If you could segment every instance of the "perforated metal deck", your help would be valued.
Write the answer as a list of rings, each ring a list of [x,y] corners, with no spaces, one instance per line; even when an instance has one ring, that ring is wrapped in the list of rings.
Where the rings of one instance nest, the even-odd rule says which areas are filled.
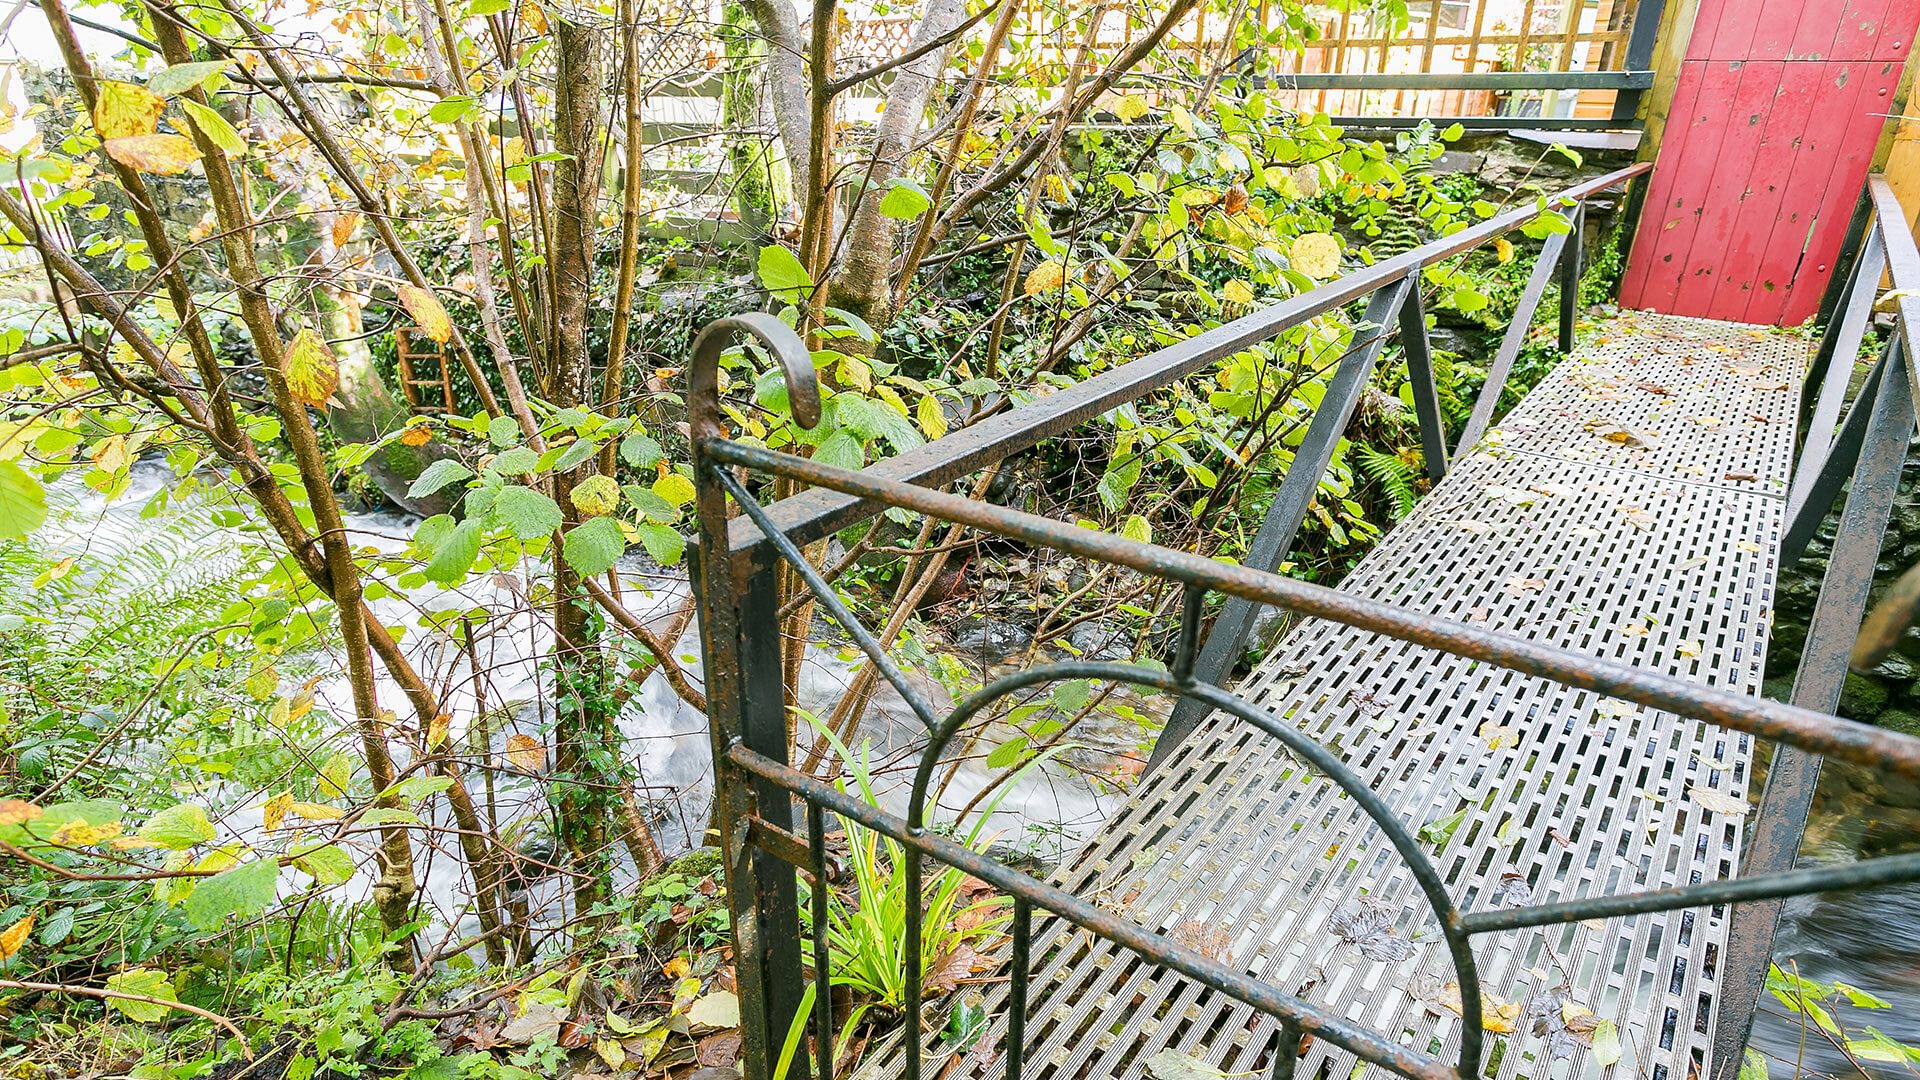
[[[1767,330],[1689,319],[1627,313],[1608,323],[1528,396],[1353,572],[1344,590],[1752,694],[1761,680],[1805,342]],[[1312,620],[1298,627],[1237,691],[1330,745],[1424,838],[1462,911],[1732,877],[1740,844],[1752,738],[1352,629]],[[1447,953],[1408,871],[1354,803],[1251,728],[1218,714],[1206,720],[1055,878],[1063,887],[1417,1048],[1454,1055],[1460,1028]],[[1494,1039],[1485,1075],[1502,1079],[1600,1075],[1601,1065],[1563,1021],[1585,1008],[1617,1025],[1623,1053],[1610,1075],[1683,1080],[1702,1074],[1713,1026],[1726,911],[1715,907],[1481,937],[1476,953]],[[1026,1077],[1139,1079],[1153,1055],[1170,1047],[1236,1074],[1262,1075],[1272,1059],[1278,1026],[1230,999],[1140,961],[1119,947],[1047,919],[1035,927]],[[994,1026],[961,1055],[930,1037],[928,1077],[998,1076],[1003,1068],[1005,986],[986,995]],[[1298,1075],[1346,1080],[1354,1060],[1322,1042],[1303,1054]],[[898,1071],[892,1053],[865,1072]]]

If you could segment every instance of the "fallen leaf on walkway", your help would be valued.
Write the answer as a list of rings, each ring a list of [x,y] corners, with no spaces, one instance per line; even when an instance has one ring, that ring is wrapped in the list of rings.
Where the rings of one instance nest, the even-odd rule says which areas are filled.
[[[1157,1080],[1223,1080],[1225,1072],[1191,1055],[1169,1048],[1159,1052],[1145,1062],[1146,1070]]]
[[[1513,1032],[1521,1011],[1521,1003],[1504,1001],[1493,995],[1483,991],[1481,995],[1481,1018],[1483,1030],[1492,1034],[1509,1034]],[[1435,1001],[1429,1006],[1436,1004],[1457,1016],[1465,1017],[1458,982],[1448,982]]]
[[[1665,386],[1649,381],[1638,381],[1634,385],[1642,390],[1656,395],[1665,396],[1669,395],[1670,391]]]
[[[1417,950],[1414,943],[1397,936],[1393,926],[1394,916],[1392,910],[1378,900],[1363,896],[1335,912],[1329,919],[1328,927],[1347,944],[1355,946],[1364,958],[1384,962],[1398,962],[1414,955]]]
[[[1489,750],[1497,750],[1505,746],[1514,746],[1518,744],[1519,734],[1515,728],[1489,721],[1482,724],[1478,731],[1479,737],[1485,740]]]
[[[1688,794],[1693,800],[1709,811],[1735,817],[1743,817],[1750,811],[1746,799],[1734,797],[1725,793],[1694,785],[1688,785]]]
[[[956,989],[961,982],[970,976],[978,955],[968,944],[961,942],[950,951],[936,958],[931,970],[924,984],[927,990],[936,993],[946,993]]]
[[[1533,899],[1533,890],[1525,874],[1515,871],[1507,871],[1502,874],[1498,884],[1490,894],[1490,898],[1495,904],[1518,907],[1529,905]]]
[[[1724,474],[1724,479],[1728,481],[1757,481],[1759,478],[1755,473],[1739,471],[1729,471]]]
[[[1623,506],[1617,508],[1625,517],[1629,523],[1642,530],[1651,530],[1656,523],[1655,517],[1643,507],[1635,506]]]
[[[1505,581],[1503,587],[1508,593],[1516,596],[1531,592],[1536,593],[1541,591],[1546,585],[1546,580],[1539,578],[1528,578],[1517,575],[1511,575]]]

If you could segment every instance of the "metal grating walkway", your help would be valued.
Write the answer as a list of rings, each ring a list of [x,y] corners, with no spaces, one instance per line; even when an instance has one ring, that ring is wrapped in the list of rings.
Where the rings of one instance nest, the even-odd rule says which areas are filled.
[[[1342,589],[1743,692],[1759,690],[1805,341],[1758,328],[1630,312],[1608,322],[1538,387],[1351,574]],[[1740,847],[1752,738],[1329,623],[1302,623],[1237,690],[1332,746],[1414,829],[1431,824],[1429,850],[1463,911],[1732,877]],[[1460,1023],[1448,1004],[1453,973],[1429,911],[1389,844],[1350,801],[1250,728],[1218,715],[1205,721],[1054,879],[1065,888],[1418,1048],[1453,1056]],[[1528,930],[1481,938],[1477,952],[1492,1036],[1487,1077],[1599,1076],[1599,1063],[1564,1021],[1586,1009],[1617,1024],[1623,1053],[1611,1076],[1686,1080],[1706,1073],[1726,912],[1717,908]],[[1236,1074],[1265,1074],[1278,1025],[1232,1000],[1142,962],[1121,948],[1048,920],[1036,924],[1027,1077],[1139,1079],[1153,1055],[1170,1047]],[[962,1054],[930,1038],[929,1077],[988,1077],[1002,1071],[1003,1019]],[[1347,1080],[1354,1059],[1321,1043],[1302,1054],[1299,1077]],[[986,995],[989,1015],[1004,1012],[1004,984]],[[870,1073],[898,1069],[897,1055],[879,1055]]]

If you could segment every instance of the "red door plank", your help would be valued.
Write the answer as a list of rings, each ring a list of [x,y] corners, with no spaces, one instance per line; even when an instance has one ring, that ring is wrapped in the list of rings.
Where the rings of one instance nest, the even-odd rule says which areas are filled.
[[[1889,60],[1904,63],[1909,54],[1916,33],[1920,31],[1920,4],[1909,0],[1891,0],[1871,54],[1873,60]]]
[[[1913,6],[1913,0],[1851,0],[1836,25],[1835,39],[1830,56],[1836,60],[1868,59],[1872,56],[1882,28],[1890,11],[1895,9]]]
[[[1742,66],[1739,62],[1710,61],[1687,65],[1681,80],[1698,79],[1697,97],[1672,155],[1665,146],[1656,167],[1656,176],[1663,167],[1672,171],[1672,186],[1655,220],[1642,222],[1660,229],[1656,242],[1648,248],[1647,276],[1641,290],[1642,305],[1670,312],[1697,231],[1700,212],[1718,181],[1719,147],[1728,129],[1725,117],[1739,83]]]
[[[1716,318],[1749,322],[1749,308],[1758,284],[1758,276],[1778,218],[1818,94],[1820,65],[1801,62],[1781,63],[1776,92],[1762,130],[1753,165],[1741,196],[1737,217],[1726,233],[1722,270],[1710,305]]]
[[[1788,95],[1806,95],[1810,116],[1791,138],[1787,178],[1770,219],[1754,222],[1764,239],[1754,271],[1743,321],[1774,325],[1784,311],[1789,289],[1802,258],[1814,220],[1823,210],[1828,184],[1846,127],[1834,119],[1849,115],[1862,80],[1856,77],[1834,84],[1846,65],[1803,62],[1789,64],[1783,88]]]
[[[1861,189],[1900,74],[1900,66],[1890,61],[1845,65],[1860,71],[1864,76],[1850,115],[1845,116],[1846,127],[1806,253],[1794,279],[1780,321],[1783,326],[1799,324],[1814,314],[1832,272],[1855,199]]]
[[[1704,58],[1717,61],[1740,61],[1747,58],[1757,23],[1761,15],[1764,0],[1728,0],[1717,18],[1717,25],[1707,26],[1696,17],[1695,36],[1698,37],[1704,27],[1710,38]]]
[[[1713,45],[1720,25],[1725,21],[1729,9],[1739,12],[1749,0],[1700,0],[1684,57],[1685,60],[1705,60],[1713,57]]]
[[[1752,34],[1745,59],[1759,61],[1783,60],[1788,58],[1798,30],[1808,20],[1809,8],[1818,5],[1807,0],[1762,0],[1761,10],[1755,19]]]
[[[1799,60],[1820,60],[1837,59],[1832,53],[1838,25],[1848,9],[1859,0],[1806,0],[1785,58]]]
[[[1710,121],[1695,111],[1707,64],[1690,61],[1683,63],[1670,110],[1667,132],[1659,151],[1655,169],[1648,179],[1649,185],[1639,225],[1635,231],[1621,288],[1621,303],[1630,308],[1657,308],[1670,294],[1670,290],[1657,296],[1648,288],[1657,267],[1664,266],[1658,254],[1669,231],[1677,226],[1674,203],[1676,188],[1683,173],[1681,166],[1693,127]]]
[[[1713,301],[1727,270],[1730,237],[1740,222],[1752,172],[1765,138],[1785,64],[1779,61],[1752,61],[1741,65],[1738,83],[1720,121],[1725,128],[1714,163],[1713,182],[1705,194],[1693,239],[1685,258],[1686,268],[1679,278],[1673,309],[1675,313],[1721,319],[1737,319],[1744,315],[1744,302],[1732,313],[1717,308]]]

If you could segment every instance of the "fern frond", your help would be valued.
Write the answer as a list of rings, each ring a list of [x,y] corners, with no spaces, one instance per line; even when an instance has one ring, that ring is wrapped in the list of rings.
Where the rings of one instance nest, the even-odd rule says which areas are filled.
[[[1419,497],[1413,487],[1417,474],[1415,468],[1395,454],[1363,445],[1358,452],[1359,463],[1363,472],[1382,488],[1393,503],[1393,516],[1395,520],[1405,517],[1413,508]]]

